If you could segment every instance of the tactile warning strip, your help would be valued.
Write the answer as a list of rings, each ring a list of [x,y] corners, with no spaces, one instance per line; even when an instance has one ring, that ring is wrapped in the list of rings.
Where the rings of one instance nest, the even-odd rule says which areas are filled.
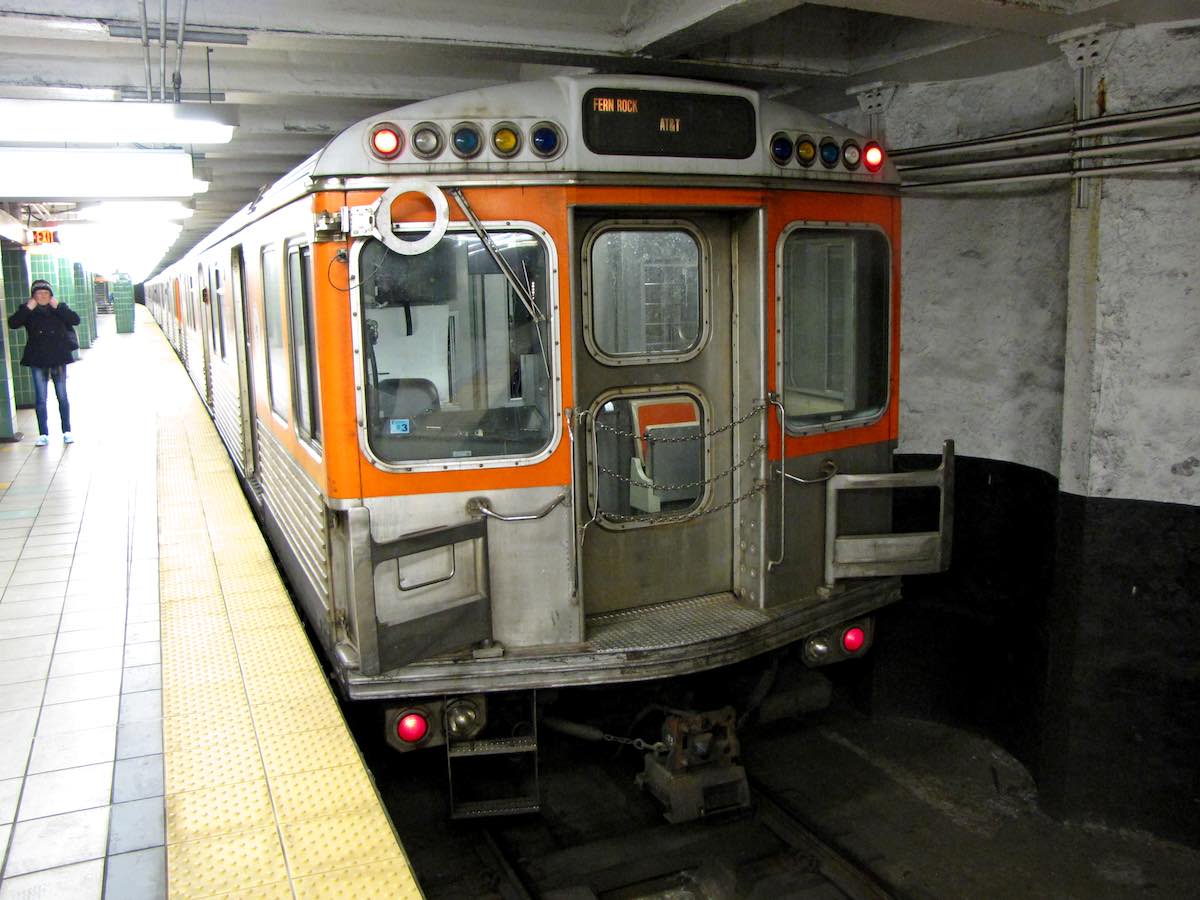
[[[261,536],[254,524],[229,461],[201,404],[181,373],[178,404],[160,414],[158,474],[162,679],[168,890],[170,898],[233,896],[241,898],[417,898],[421,895],[408,863]],[[178,365],[164,354],[163,367]]]

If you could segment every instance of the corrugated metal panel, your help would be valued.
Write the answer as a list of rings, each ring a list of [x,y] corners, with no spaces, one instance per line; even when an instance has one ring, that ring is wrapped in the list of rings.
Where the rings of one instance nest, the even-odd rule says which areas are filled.
[[[236,466],[241,470],[244,458],[244,439],[240,397],[236,375],[236,371],[219,362],[214,361],[212,377],[214,403],[213,416],[221,436],[233,459]]]
[[[329,606],[330,586],[330,564],[326,529],[325,506],[322,495],[303,470],[289,455],[270,431],[258,423],[259,475],[268,508],[285,534],[311,585],[325,606]]]

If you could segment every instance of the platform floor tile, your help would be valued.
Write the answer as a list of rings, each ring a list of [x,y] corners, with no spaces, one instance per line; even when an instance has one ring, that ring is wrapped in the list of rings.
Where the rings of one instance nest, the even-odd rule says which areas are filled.
[[[142,308],[134,334],[121,335],[102,317],[100,339],[69,372],[76,444],[35,448],[32,410],[17,413],[24,441],[0,444],[0,874],[0,897],[51,896],[76,900],[185,898],[420,897],[419,889],[252,515],[213,425],[178,360]]]

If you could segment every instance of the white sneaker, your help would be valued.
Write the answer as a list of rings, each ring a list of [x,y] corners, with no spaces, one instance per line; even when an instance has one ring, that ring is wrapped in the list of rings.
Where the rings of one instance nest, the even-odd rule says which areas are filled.
[[[46,446],[48,443],[48,435],[39,435],[35,442],[34,442],[36,446]]]
[[[71,444],[74,440],[71,432],[63,432],[63,444]]]

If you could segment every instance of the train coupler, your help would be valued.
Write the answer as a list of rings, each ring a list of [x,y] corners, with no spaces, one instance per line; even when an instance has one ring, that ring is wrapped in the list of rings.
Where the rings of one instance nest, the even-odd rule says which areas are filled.
[[[737,761],[741,749],[735,732],[736,712],[730,706],[715,711],[696,713],[672,713],[665,718],[660,745],[666,750],[653,750],[645,755],[643,771],[635,780],[664,805],[664,818],[675,824],[746,808],[750,805],[749,788],[744,768]]]

